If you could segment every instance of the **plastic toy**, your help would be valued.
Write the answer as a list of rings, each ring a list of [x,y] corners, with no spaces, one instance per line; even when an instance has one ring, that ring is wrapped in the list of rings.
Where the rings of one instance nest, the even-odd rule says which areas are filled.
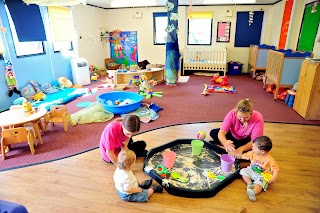
[[[33,98],[36,102],[37,101],[40,100],[38,101],[45,100],[46,99],[46,95],[44,93],[40,92],[38,93],[36,93]]]
[[[204,131],[199,131],[197,134],[197,139],[201,140],[205,140],[206,136],[206,135]]]
[[[164,166],[160,165],[156,167],[156,171],[162,178],[166,178],[169,173],[168,169]]]
[[[181,177],[180,173],[179,173],[175,171],[173,172],[171,172],[170,177],[173,179],[183,183],[187,183],[190,181],[188,179]]]
[[[261,173],[261,174],[266,182],[270,182],[269,181],[272,177],[273,176],[269,173]]]
[[[213,179],[216,178],[216,174],[215,176],[212,172],[208,172],[208,177]]]
[[[222,86],[228,85],[228,77],[226,76],[222,76],[221,78],[218,74],[214,76],[213,77],[211,80],[212,83],[216,84],[220,84]]]
[[[25,112],[28,112],[32,110],[32,106],[30,102],[24,101],[22,104],[23,107]]]
[[[139,78],[139,82],[138,84],[136,83],[139,87],[139,91],[138,94],[145,96],[146,96],[146,99],[150,99],[152,96],[159,97],[163,97],[163,92],[155,92],[151,89],[158,83],[156,81],[152,80],[148,80],[146,76],[145,75],[141,75]]]
[[[206,84],[204,84],[204,88],[205,87],[202,93],[201,94],[205,96],[208,95],[209,95],[208,89],[208,85]]]

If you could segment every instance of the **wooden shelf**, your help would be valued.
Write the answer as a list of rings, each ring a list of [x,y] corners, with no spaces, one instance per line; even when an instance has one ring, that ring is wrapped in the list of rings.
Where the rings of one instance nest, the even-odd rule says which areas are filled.
[[[151,70],[149,71],[145,70],[141,70],[132,72],[130,71],[124,72],[120,72],[117,70],[108,70],[107,72],[109,76],[109,77],[113,77],[115,86],[124,86],[129,85],[130,82],[133,78],[135,76],[145,75],[148,79],[149,80],[153,78],[158,84],[164,82],[164,77],[165,71],[164,73],[164,68],[151,68]]]

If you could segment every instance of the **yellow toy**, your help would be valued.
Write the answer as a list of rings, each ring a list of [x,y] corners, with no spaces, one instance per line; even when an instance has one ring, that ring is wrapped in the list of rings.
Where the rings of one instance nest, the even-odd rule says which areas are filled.
[[[25,112],[28,112],[32,110],[32,106],[30,102],[24,101],[22,104],[23,107]]]
[[[33,98],[35,100],[33,101],[37,101],[40,100],[38,101],[45,100],[46,99],[46,95],[44,93],[40,92],[38,93],[36,93]]]

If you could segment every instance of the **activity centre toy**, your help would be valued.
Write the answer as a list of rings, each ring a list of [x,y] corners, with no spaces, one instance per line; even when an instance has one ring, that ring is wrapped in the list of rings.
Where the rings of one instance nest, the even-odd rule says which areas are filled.
[[[213,197],[221,190],[228,185],[235,179],[239,177],[240,166],[238,160],[235,160],[230,171],[225,173],[221,169],[221,162],[220,157],[224,152],[224,150],[209,143],[210,142],[203,141],[204,145],[200,155],[196,156],[192,155],[191,141],[195,139],[178,139],[149,150],[144,162],[144,172],[158,182],[169,194],[177,196],[193,198],[202,198]],[[176,153],[174,165],[171,169],[165,168],[164,165],[162,153],[166,151],[172,151]]]

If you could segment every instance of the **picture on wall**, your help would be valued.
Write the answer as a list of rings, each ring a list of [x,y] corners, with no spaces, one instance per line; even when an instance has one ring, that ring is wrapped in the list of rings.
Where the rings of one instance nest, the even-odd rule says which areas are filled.
[[[230,36],[231,22],[218,22],[217,25],[217,37],[216,41],[219,42],[230,42]]]
[[[137,35],[137,31],[114,31],[110,33],[110,54],[117,64],[123,64],[127,66],[134,65],[138,64]]]

